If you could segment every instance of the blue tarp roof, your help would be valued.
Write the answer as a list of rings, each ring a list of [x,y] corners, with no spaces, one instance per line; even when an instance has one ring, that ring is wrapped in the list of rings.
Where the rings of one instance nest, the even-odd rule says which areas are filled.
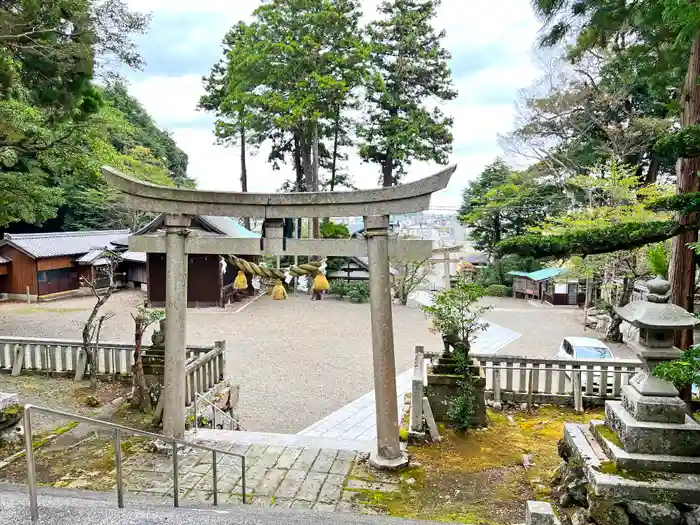
[[[567,273],[568,270],[564,268],[546,268],[537,271],[531,272],[526,272],[514,271],[508,272],[509,275],[525,277],[531,280],[536,281],[540,281],[547,280],[554,277]]]

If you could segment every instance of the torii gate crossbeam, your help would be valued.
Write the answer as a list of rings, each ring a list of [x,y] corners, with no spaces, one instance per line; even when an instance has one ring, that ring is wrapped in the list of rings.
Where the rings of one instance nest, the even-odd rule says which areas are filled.
[[[123,192],[126,204],[137,210],[165,213],[164,233],[129,237],[129,249],[137,251],[166,253],[166,324],[163,427],[166,435],[180,437],[184,434],[184,395],[187,295],[187,258],[189,253],[282,254],[341,256],[367,256],[369,260],[370,299],[374,377],[377,419],[377,450],[370,458],[373,465],[383,468],[395,468],[406,464],[407,460],[399,445],[391,291],[389,257],[412,260],[426,259],[432,252],[432,241],[388,239],[389,215],[421,211],[429,208],[431,194],[446,187],[456,166],[452,166],[432,176],[402,186],[350,192],[269,194],[207,191],[157,186],[124,175],[109,167],[101,168],[109,185]],[[330,217],[335,216],[363,216],[365,221],[365,239],[283,239],[282,219],[296,217]],[[264,217],[263,236],[260,240],[200,235],[189,229],[191,216],[196,214],[246,217]]]

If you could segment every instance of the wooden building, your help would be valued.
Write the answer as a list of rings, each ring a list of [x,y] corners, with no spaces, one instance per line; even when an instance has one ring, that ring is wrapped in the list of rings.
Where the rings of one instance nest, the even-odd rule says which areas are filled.
[[[232,283],[237,274],[237,270],[224,262],[222,256],[228,254],[190,254],[188,258],[188,283],[187,287],[188,307],[224,306],[224,287]],[[146,266],[148,306],[159,307],[165,305],[166,263],[165,253],[144,253]],[[228,217],[208,216],[193,216],[190,228],[215,235],[244,238],[257,238],[261,236],[246,229],[234,219]],[[161,215],[133,235],[142,235],[156,232],[163,229],[163,216]],[[240,256],[251,261],[252,257]]]
[[[5,234],[0,242],[0,298],[26,300],[27,296],[33,301],[71,295],[79,292],[80,286],[80,277],[92,279],[99,275],[101,269],[107,262],[101,255],[105,248],[114,249],[113,242],[127,238],[129,230],[108,230],[101,231],[57,232],[26,234]]]
[[[562,277],[569,271],[564,268],[546,268],[532,272],[524,272],[514,271],[507,273],[513,277],[513,298],[538,299],[542,302],[546,302],[553,305],[577,305],[585,301],[585,293],[580,292],[578,279],[567,279]]]

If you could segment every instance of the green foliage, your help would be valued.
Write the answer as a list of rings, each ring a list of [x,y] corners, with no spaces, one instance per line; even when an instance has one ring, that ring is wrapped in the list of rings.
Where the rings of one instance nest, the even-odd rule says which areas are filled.
[[[541,183],[523,173],[513,171],[501,158],[488,165],[477,178],[470,182],[463,192],[461,206],[458,212],[460,222],[469,228],[469,235],[477,249],[494,254],[496,245],[502,240],[513,235],[520,235],[525,233],[529,227],[539,224],[549,213],[549,209],[556,201],[560,192],[552,186]]]
[[[669,381],[673,383],[678,387],[688,384],[695,385],[700,385],[700,345],[695,345],[684,351],[679,359],[661,363],[654,369],[653,374],[658,377]]]
[[[129,94],[126,85],[119,80],[108,84],[104,91],[104,97],[107,103],[118,111],[130,125],[121,136],[111,138],[116,149],[121,153],[133,152],[135,148],[142,148],[148,151],[154,162],[159,164],[159,169],[164,169],[165,173],[178,186],[194,187],[194,181],[187,176],[188,157],[186,153],[178,147],[171,135],[167,131],[159,129],[153,119],[137,99]]]
[[[367,281],[354,281],[349,283],[347,292],[347,296],[352,300],[359,302],[365,302],[369,299],[370,295],[369,287]]]
[[[329,284],[329,289],[328,293],[341,299],[349,295],[349,292],[351,287],[350,283],[345,280],[341,279],[332,279]]]
[[[405,167],[415,160],[447,163],[453,140],[451,130],[453,119],[444,115],[437,106],[429,109],[425,106],[428,102],[453,100],[457,94],[452,85],[449,63],[450,53],[441,45],[446,32],[436,32],[432,24],[439,0],[384,0],[379,7],[380,19],[371,23],[367,29],[371,47],[371,77],[366,86],[366,108],[365,121],[358,133],[361,139],[360,154],[364,161],[380,164],[382,171],[381,186],[396,185],[405,171]]]
[[[700,156],[700,125],[695,124],[662,137],[655,143],[654,150],[659,154],[669,158],[691,158]]]
[[[444,334],[456,334],[467,347],[474,339],[477,333],[487,328],[488,324],[480,320],[491,307],[478,305],[479,301],[484,295],[484,288],[467,280],[466,276],[460,276],[454,286],[449,289],[444,289],[433,293],[433,306],[422,306],[422,310],[431,318],[434,332]]]
[[[474,416],[476,412],[476,397],[472,378],[466,377],[460,380],[460,386],[461,390],[459,395],[452,399],[448,411],[448,416],[455,427],[461,430],[466,430],[474,426]]]
[[[507,286],[499,284],[492,284],[487,287],[484,291],[484,295],[488,296],[497,297],[504,297],[508,295],[509,290]]]
[[[586,255],[606,253],[637,248],[647,244],[665,241],[677,234],[678,224],[673,220],[663,221],[658,220],[638,223],[633,222],[597,227],[553,235],[529,234],[509,238],[501,242],[497,248],[502,254],[515,254],[525,257],[543,258],[548,257],[568,257],[572,255]]]
[[[105,71],[101,67],[107,60],[138,68],[142,63],[130,36],[146,31],[149,17],[129,10],[124,0],[59,0],[54,2],[10,1],[0,5],[0,20],[4,32],[0,41],[0,228],[16,222],[41,225],[52,230],[133,226],[138,223],[134,213],[124,207],[119,196],[103,182],[100,165],[109,164],[155,183],[172,185],[167,158],[184,154],[165,133],[158,130],[142,108],[119,83],[107,82],[107,87],[99,88],[93,84],[94,76]],[[157,135],[163,148],[147,137]],[[131,118],[140,111],[142,122]],[[186,169],[186,158],[178,164]],[[173,160],[173,177],[178,174]]]
[[[137,330],[142,332],[149,326],[165,318],[165,309],[155,309],[139,306],[136,315],[132,314],[132,317],[135,322]]]
[[[515,271],[531,272],[541,269],[541,264],[532,257],[521,257],[517,255],[503,255],[497,262],[478,269],[474,279],[476,283],[482,286],[487,287],[493,284],[502,284],[508,286],[512,285],[513,278],[508,272]]]
[[[347,227],[348,225],[335,223],[329,220],[324,220],[320,225],[320,231],[321,237],[325,238],[342,239],[346,238],[350,238],[350,233]]]
[[[676,211],[682,214],[700,212],[700,192],[690,192],[686,193],[662,197],[651,202],[647,206],[650,210],[657,211]]]
[[[656,275],[663,277],[665,279],[667,279],[670,262],[670,251],[669,246],[665,243],[658,243],[648,247],[647,254],[647,261],[651,272]]]

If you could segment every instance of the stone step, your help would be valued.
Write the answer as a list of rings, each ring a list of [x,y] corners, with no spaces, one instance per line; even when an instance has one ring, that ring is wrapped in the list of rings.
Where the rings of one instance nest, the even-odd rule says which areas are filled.
[[[344,450],[365,453],[372,453],[376,446],[376,441],[332,438],[294,434],[288,434],[208,429],[199,429],[197,433],[189,432],[186,439],[198,442],[220,443],[229,445],[235,443],[247,445],[259,444],[273,446]]]
[[[637,471],[645,471],[691,473],[700,474],[700,457],[696,457],[650,454],[629,453],[603,434],[607,434],[605,425],[603,421],[590,421],[590,431],[609,459],[615,462],[618,469]]]
[[[640,472],[627,471],[619,468],[609,456],[603,461],[595,450],[599,445],[585,424],[565,423],[564,438],[571,453],[570,464],[572,459],[580,465],[589,483],[589,488],[598,497],[625,500],[657,501],[662,495],[664,500],[673,503],[683,503],[694,504],[700,501],[700,474],[657,472],[652,471]]]
[[[625,450],[630,453],[675,455],[680,456],[700,456],[700,425],[687,415],[684,424],[641,421],[635,419],[620,401],[607,401],[605,411],[605,421],[610,428],[615,430],[623,445]]]

